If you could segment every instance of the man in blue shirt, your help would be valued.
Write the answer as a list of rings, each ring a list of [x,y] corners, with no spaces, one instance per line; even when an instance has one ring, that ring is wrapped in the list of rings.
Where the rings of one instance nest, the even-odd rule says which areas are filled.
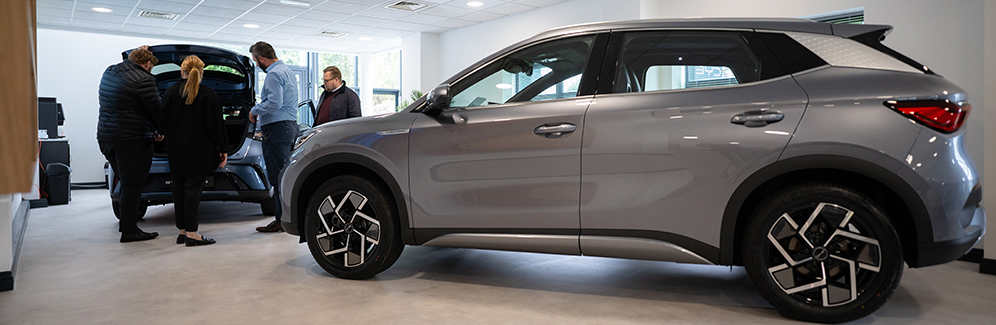
[[[280,223],[282,209],[279,199],[280,192],[278,176],[285,165],[293,144],[298,135],[297,116],[298,87],[295,74],[282,62],[278,59],[272,46],[265,42],[260,41],[250,47],[250,52],[254,61],[266,74],[261,93],[261,102],[252,108],[250,114],[250,121],[255,123],[257,119],[263,136],[262,147],[264,160],[267,172],[267,177],[274,190],[274,199],[276,203],[275,220],[264,226],[255,228],[260,232],[278,232],[282,230]]]

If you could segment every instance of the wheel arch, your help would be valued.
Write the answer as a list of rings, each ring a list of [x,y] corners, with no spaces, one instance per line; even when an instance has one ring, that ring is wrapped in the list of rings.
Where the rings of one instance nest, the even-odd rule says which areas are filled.
[[[403,244],[409,244],[414,243],[414,236],[408,220],[409,213],[404,194],[394,175],[374,160],[370,158],[354,153],[336,153],[316,159],[298,175],[293,192],[291,203],[291,208],[294,214],[298,216],[297,229],[298,233],[304,235],[304,218],[311,196],[320,186],[333,177],[350,174],[365,177],[379,187],[387,191],[396,211]]]
[[[785,159],[763,168],[746,179],[735,191],[728,202],[724,211],[720,242],[720,264],[729,265],[743,265],[741,250],[743,240],[742,235],[749,222],[752,213],[765,196],[780,188],[798,183],[822,181],[831,182],[847,186],[869,197],[883,208],[899,237],[905,261],[911,266],[918,265],[918,243],[930,241],[933,237],[932,228],[927,210],[919,196],[912,186],[893,172],[881,166],[852,157],[832,155],[811,155]]]

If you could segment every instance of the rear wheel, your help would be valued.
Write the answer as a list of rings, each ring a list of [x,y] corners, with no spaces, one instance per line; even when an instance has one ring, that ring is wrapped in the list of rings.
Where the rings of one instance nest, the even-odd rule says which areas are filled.
[[[136,218],[136,220],[142,220],[144,217],[147,211],[148,205],[139,203],[139,207],[138,214]],[[113,201],[112,202],[112,209],[115,216],[119,221],[120,219],[119,202]]]
[[[885,303],[897,287],[903,270],[903,259],[898,237],[882,209],[870,199],[851,189],[833,184],[808,184],[785,189],[770,196],[753,215],[745,235],[743,258],[747,273],[761,294],[784,316],[806,321],[833,323],[851,321],[872,313]]]
[[[371,277],[385,270],[395,262],[403,250],[395,209],[385,192],[366,179],[356,176],[346,175],[333,178],[322,185],[311,198],[305,218],[305,236],[310,250],[319,265],[329,273],[337,277],[349,279],[363,279]]]

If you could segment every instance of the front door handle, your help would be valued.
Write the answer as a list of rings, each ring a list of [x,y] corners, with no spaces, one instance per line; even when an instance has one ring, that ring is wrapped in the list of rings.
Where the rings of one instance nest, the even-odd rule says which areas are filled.
[[[534,134],[543,135],[548,138],[556,138],[562,136],[563,134],[572,132],[576,130],[576,125],[568,123],[562,123],[558,125],[543,125],[538,127],[534,130]]]
[[[733,116],[730,121],[731,123],[743,125],[747,127],[761,127],[780,121],[784,118],[784,114],[776,111],[756,110],[741,113]]]

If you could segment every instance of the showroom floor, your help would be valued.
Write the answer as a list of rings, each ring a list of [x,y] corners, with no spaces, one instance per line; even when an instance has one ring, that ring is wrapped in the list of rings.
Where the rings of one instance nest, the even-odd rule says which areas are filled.
[[[396,265],[371,280],[361,281],[342,280],[326,275],[294,235],[256,233],[253,228],[270,221],[261,215],[257,204],[210,202],[202,204],[202,233],[219,241],[217,245],[189,248],[176,244],[171,205],[151,207],[140,227],[147,231],[158,231],[162,236],[152,241],[118,244],[117,221],[112,215],[106,190],[74,190],[71,204],[31,210],[13,291],[0,292],[0,324],[233,324],[310,324],[320,322],[343,324],[455,324],[516,323],[521,324],[740,323],[763,324],[792,323],[780,317],[756,292],[741,268],[735,268],[615,259],[408,246]],[[909,324],[990,324],[996,316],[996,276],[978,273],[978,264],[957,261],[940,266],[907,270],[897,292],[881,310],[856,323]]]

